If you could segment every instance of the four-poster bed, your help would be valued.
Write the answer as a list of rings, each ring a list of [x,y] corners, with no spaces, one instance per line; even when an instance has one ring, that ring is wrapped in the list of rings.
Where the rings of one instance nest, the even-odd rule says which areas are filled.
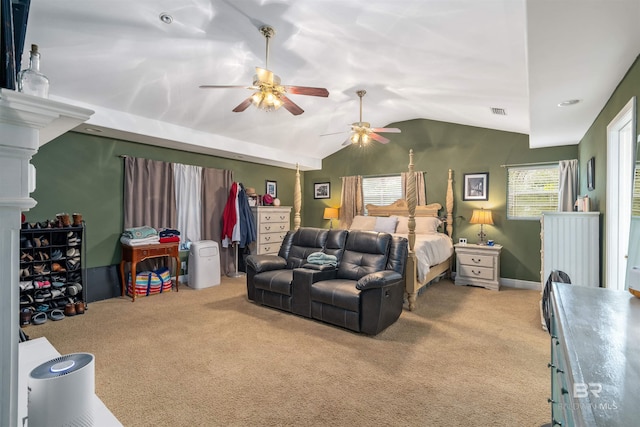
[[[454,202],[452,180],[452,170],[449,169],[445,204],[446,218],[444,225],[446,229],[446,235],[442,233],[420,236],[416,246],[416,218],[428,217],[439,218],[439,212],[442,207],[439,203],[434,203],[423,206],[417,206],[417,202],[415,180],[408,180],[406,200],[399,200],[388,206],[367,205],[368,216],[389,216],[408,217],[407,223],[408,229],[407,237],[409,241],[409,251],[406,269],[406,283],[405,288],[407,295],[409,310],[415,310],[418,290],[435,278],[451,270],[454,253],[451,238],[453,231],[453,208]],[[413,150],[409,151],[409,172],[414,173]],[[441,245],[438,249],[433,250],[435,244]],[[425,253],[431,254],[431,257],[424,257]]]

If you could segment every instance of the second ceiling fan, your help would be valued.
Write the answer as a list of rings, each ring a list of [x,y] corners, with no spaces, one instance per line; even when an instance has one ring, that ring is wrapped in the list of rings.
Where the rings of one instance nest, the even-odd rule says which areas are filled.
[[[253,85],[249,86],[215,85],[201,85],[200,88],[244,88],[256,91],[231,111],[237,112],[243,112],[252,104],[261,109],[268,111],[273,111],[283,107],[294,115],[300,115],[305,111],[284,94],[310,95],[308,96],[328,97],[329,93],[327,89],[314,87],[282,85],[280,77],[276,75],[268,69],[269,65],[269,44],[270,40],[275,34],[275,30],[269,26],[262,26],[259,30],[266,39],[266,60],[265,68],[256,67],[256,74],[254,77]]]
[[[355,92],[360,97],[360,121],[351,124],[351,135],[346,139],[342,145],[345,146],[352,144],[360,146],[363,146],[367,144],[372,140],[376,141],[383,144],[390,142],[389,139],[378,134],[379,133],[399,133],[402,131],[397,128],[371,128],[370,122],[364,122],[362,118],[362,109],[363,101],[362,99],[367,92],[364,90],[359,90]],[[344,132],[337,132],[339,133],[324,134],[322,136],[338,134]]]

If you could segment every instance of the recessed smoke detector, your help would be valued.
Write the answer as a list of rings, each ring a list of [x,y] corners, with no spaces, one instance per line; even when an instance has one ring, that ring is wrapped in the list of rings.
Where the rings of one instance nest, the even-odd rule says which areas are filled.
[[[572,99],[564,101],[558,103],[558,107],[563,107],[572,106],[577,104],[581,101],[578,99]]]
[[[506,111],[503,108],[491,107],[491,112],[496,115],[506,115]]]
[[[169,14],[165,12],[164,12],[160,14],[159,17],[162,22],[166,24],[171,24],[173,21],[173,17]]]

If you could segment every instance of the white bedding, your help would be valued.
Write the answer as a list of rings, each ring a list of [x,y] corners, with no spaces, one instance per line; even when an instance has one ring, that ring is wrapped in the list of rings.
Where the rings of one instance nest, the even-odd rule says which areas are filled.
[[[437,265],[446,260],[453,254],[453,243],[451,238],[445,233],[426,233],[424,234],[416,234],[414,250],[416,255],[418,278],[419,283],[423,284],[431,266]],[[394,234],[406,238],[407,234]]]

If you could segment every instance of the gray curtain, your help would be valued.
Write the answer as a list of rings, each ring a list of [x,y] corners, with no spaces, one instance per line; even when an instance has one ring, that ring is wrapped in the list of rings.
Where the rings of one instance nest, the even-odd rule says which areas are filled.
[[[221,244],[222,236],[222,217],[225,205],[226,204],[233,181],[233,172],[229,170],[223,170],[208,168],[203,168],[202,203],[202,236],[203,240],[210,240],[218,242],[220,254],[221,273],[227,275],[235,270],[235,253],[232,248],[223,248]]]
[[[125,157],[124,219],[124,228],[143,226],[148,226],[156,228],[176,228],[177,216],[175,201],[175,189],[171,163],[133,157]]]
[[[573,211],[574,206],[578,193],[578,160],[574,159],[572,160],[564,160],[559,162],[559,184],[558,211]]]
[[[349,228],[354,217],[363,214],[363,207],[362,176],[350,176],[348,177],[343,177],[342,181],[341,204],[339,214],[340,228]]]
[[[426,189],[424,177],[424,172],[402,172],[401,176],[403,192],[406,196],[407,192],[407,184],[409,179],[414,179],[416,186],[416,199],[417,205],[422,206],[427,204],[426,193]]]

